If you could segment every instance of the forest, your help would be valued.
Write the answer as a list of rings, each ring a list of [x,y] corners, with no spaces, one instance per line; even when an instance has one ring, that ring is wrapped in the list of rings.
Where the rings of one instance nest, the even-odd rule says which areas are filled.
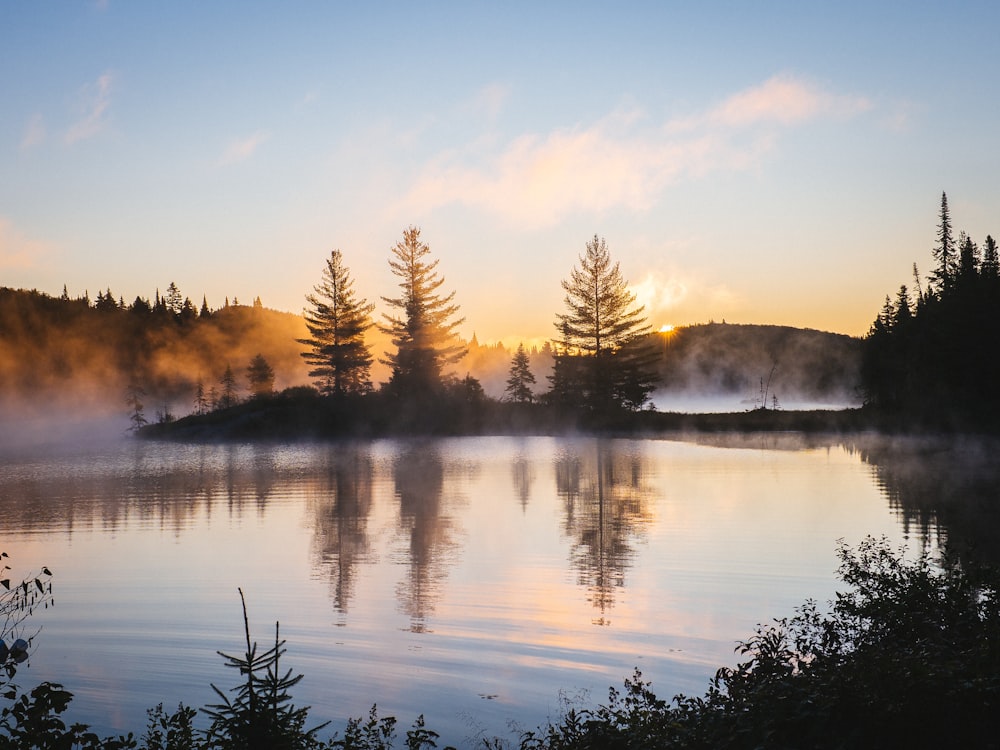
[[[303,316],[266,308],[258,295],[249,306],[233,299],[214,309],[203,296],[198,306],[171,282],[164,292],[127,301],[109,289],[72,298],[65,288],[57,298],[36,290],[0,289],[0,420],[25,422],[42,414],[112,416],[124,427],[169,424],[186,417],[215,423],[226,410],[270,412],[273,421],[292,417],[278,413],[290,407],[313,412],[325,409],[379,426],[381,412],[439,425],[442,398],[479,425],[503,412],[506,419],[523,419],[527,411],[543,422],[581,411],[604,414],[650,409],[655,393],[730,394],[735,408],[778,407],[788,397],[845,402],[857,396],[860,341],[847,336],[784,327],[714,323],[678,328],[669,332],[651,331],[603,241],[594,237],[567,283],[567,312],[555,315],[554,338],[540,346],[514,348],[457,337],[454,328],[460,321],[453,293],[440,294],[442,279],[418,229],[411,227],[389,257],[400,268],[400,297],[381,299],[390,312],[378,323],[371,317],[374,305],[356,295],[344,255],[335,249],[323,265],[319,283],[305,298]],[[591,312],[571,291],[587,283],[587,276],[607,285],[606,294],[620,320],[607,323],[605,308]],[[416,300],[406,299],[411,278],[422,278]],[[433,407],[410,412],[414,400]],[[581,371],[581,364],[600,364],[594,372]],[[598,388],[607,394],[607,402],[598,404]]]
[[[795,400],[863,407],[871,426],[899,429],[992,429],[1000,420],[1000,397],[997,393],[1000,290],[996,242],[988,235],[980,248],[964,231],[954,237],[946,194],[942,196],[932,273],[925,285],[914,264],[914,292],[904,285],[886,302],[863,338],[778,326],[714,323],[653,331],[603,239],[594,235],[562,284],[565,308],[554,313],[553,338],[540,346],[509,348],[459,337],[460,309],[418,227],[410,226],[390,252],[388,262],[398,280],[397,295],[379,297],[384,313],[357,292],[344,252],[332,250],[300,315],[265,308],[258,295],[249,306],[234,300],[214,309],[203,296],[198,306],[171,282],[164,292],[127,301],[110,290],[74,297],[0,287],[0,421],[25,421],[43,414],[113,415],[125,429],[196,422],[204,435],[235,419],[243,432],[292,436],[299,428],[312,435],[393,430],[443,432],[623,425],[634,415],[659,411],[657,397],[727,394],[733,411],[780,411]]]
[[[862,378],[867,405],[904,424],[920,428],[995,430],[1000,422],[1000,350],[1000,266],[996,241],[988,234],[981,247],[962,230],[955,237],[946,194],[942,192],[936,241],[932,251],[933,268],[926,286],[922,283],[917,266],[913,266],[913,290],[902,283],[894,297],[887,296],[863,343]]]

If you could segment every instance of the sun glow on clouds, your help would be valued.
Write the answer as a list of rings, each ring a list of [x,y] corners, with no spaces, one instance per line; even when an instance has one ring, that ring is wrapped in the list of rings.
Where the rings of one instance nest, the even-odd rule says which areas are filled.
[[[675,318],[689,307],[696,302],[699,311],[717,311],[720,317],[735,307],[739,301],[736,295],[724,285],[709,286],[694,278],[687,278],[674,274],[667,275],[657,271],[650,271],[637,283],[629,285],[630,290],[636,297],[636,303],[643,306],[647,320],[658,320],[666,317]]]
[[[687,175],[700,176],[717,170],[742,170],[752,165],[774,146],[777,128],[798,125],[823,116],[851,117],[871,107],[866,99],[836,95],[791,76],[779,76],[734,95],[698,116],[673,119],[656,128],[643,128],[642,112],[617,112],[593,124],[518,136],[476,166],[468,163],[482,152],[482,145],[440,154],[427,165],[404,201],[408,210],[418,214],[453,203],[487,209],[529,228],[551,226],[573,213],[601,212],[620,207],[635,211],[650,210],[666,187]]]

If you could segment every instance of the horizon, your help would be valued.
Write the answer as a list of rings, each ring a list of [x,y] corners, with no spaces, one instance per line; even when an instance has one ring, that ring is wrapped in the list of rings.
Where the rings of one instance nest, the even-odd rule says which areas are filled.
[[[0,286],[91,298],[109,288],[128,303],[173,283],[197,305],[258,298],[270,309],[300,315],[332,249],[342,250],[359,296],[377,304],[396,292],[387,257],[406,226],[418,225],[466,322],[458,329],[464,340],[511,343],[550,340],[567,278],[593,235],[603,236],[654,329],[710,323],[787,326],[860,336],[901,284],[913,287],[912,264],[928,277],[942,191],[948,194],[953,226],[981,245],[1000,201],[993,128],[1000,84],[986,62],[1000,8],[972,1],[949,8],[844,4],[826,10],[779,3],[761,9],[719,4],[689,8],[655,4],[470,7],[389,5],[374,9],[306,3],[280,13],[242,4],[137,6],[101,0],[65,6],[6,6],[0,9],[0,89],[5,104],[0,139]]]

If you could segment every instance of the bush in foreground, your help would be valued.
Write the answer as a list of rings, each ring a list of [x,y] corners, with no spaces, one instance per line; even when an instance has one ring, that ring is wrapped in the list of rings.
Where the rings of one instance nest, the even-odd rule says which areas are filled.
[[[885,541],[868,538],[853,550],[841,544],[839,575],[848,586],[824,614],[809,600],[792,616],[761,627],[736,649],[745,660],[718,671],[704,696],[659,699],[637,670],[621,691],[611,688],[606,705],[568,710],[559,722],[524,734],[513,744],[498,738],[483,741],[482,746],[496,750],[517,746],[522,750],[566,750],[636,748],[715,748],[1000,747],[1000,572],[922,555],[911,561]],[[246,657],[222,656],[246,678],[229,699],[218,689],[222,703],[203,710],[213,721],[205,732],[193,729],[194,710],[183,706],[168,717],[160,706],[150,711],[150,724],[140,744],[130,736],[99,741],[80,724],[73,728],[79,740],[70,739],[53,715],[64,711],[70,695],[57,686],[41,686],[2,711],[0,747],[95,747],[177,750],[243,747],[387,750],[396,744],[395,718],[379,716],[374,706],[368,718],[351,719],[343,737],[317,738],[322,726],[305,730],[308,708],[293,708],[288,691],[300,678],[277,671],[284,644],[276,637],[275,647],[259,654],[247,636]],[[425,727],[421,716],[406,734],[405,748],[436,748],[438,735]]]

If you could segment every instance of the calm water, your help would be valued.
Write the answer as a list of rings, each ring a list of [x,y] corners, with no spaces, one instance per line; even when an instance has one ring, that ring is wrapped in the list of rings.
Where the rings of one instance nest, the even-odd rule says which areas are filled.
[[[241,653],[242,617],[237,586],[246,593],[254,638],[263,644],[273,639],[276,619],[288,644],[287,665],[307,675],[294,694],[317,721],[365,714],[373,702],[407,726],[421,712],[445,742],[464,745],[481,733],[507,735],[511,728],[530,729],[560,714],[563,700],[588,696],[598,702],[638,666],[660,696],[703,692],[716,667],[734,662],[733,646],[759,623],[788,614],[808,596],[826,602],[835,592],[836,540],[854,544],[869,533],[916,546],[938,539],[940,509],[908,506],[901,453],[877,442],[751,436],[702,442],[545,438],[475,438],[287,446],[192,446],[130,442],[51,455],[11,455],[0,466],[0,538],[18,573],[47,564],[54,573],[56,606],[35,616],[43,629],[21,685],[57,680],[76,694],[73,717],[104,731],[143,731],[146,709],[161,701],[169,708],[214,702],[209,682],[228,689],[236,680],[215,652]],[[915,464],[935,475],[930,450]]]

